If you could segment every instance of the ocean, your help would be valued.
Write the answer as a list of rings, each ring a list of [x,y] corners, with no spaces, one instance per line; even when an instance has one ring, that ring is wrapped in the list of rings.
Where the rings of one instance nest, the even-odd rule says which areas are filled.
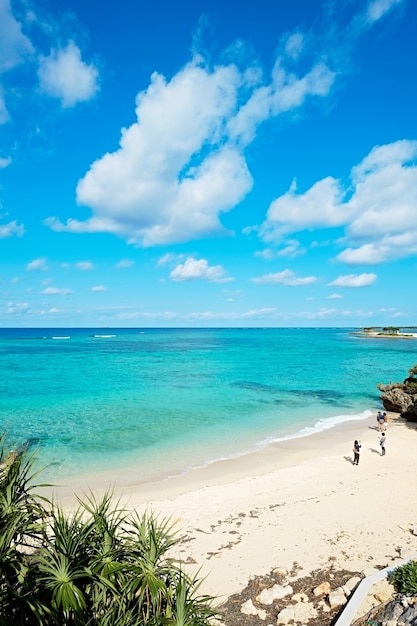
[[[119,472],[134,474],[144,481],[176,475],[221,459],[232,458],[258,449],[273,441],[300,436],[326,429],[346,420],[361,420],[382,407],[377,384],[403,380],[417,360],[417,340],[360,338],[353,333],[354,329],[326,328],[141,329],[47,328],[41,329],[0,329],[0,428],[11,446],[27,446],[34,455],[36,467],[43,468],[42,478],[59,483],[84,474],[106,472],[116,480]]]

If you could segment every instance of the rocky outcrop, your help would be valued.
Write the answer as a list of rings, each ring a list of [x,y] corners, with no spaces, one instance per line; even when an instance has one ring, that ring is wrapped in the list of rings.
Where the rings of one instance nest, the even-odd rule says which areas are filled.
[[[417,422],[417,380],[413,375],[405,379],[403,383],[378,384],[377,387],[382,392],[381,399],[386,410],[392,412],[398,413],[408,421]]]
[[[378,389],[383,392],[381,397],[384,407],[387,411],[404,414],[413,403],[414,399],[413,396],[404,391],[404,385],[398,384],[387,385],[379,384]]]
[[[405,418],[407,421],[412,422],[417,422],[417,400],[414,400],[414,401],[405,411],[401,413],[401,416]]]

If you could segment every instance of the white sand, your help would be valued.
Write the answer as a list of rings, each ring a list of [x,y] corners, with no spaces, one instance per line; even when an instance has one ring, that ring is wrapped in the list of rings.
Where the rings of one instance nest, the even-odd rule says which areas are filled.
[[[331,558],[337,567],[359,572],[370,566],[383,567],[407,552],[417,552],[417,536],[411,532],[417,528],[417,424],[409,424],[390,413],[387,433],[386,456],[381,458],[375,416],[368,420],[348,422],[327,432],[272,445],[259,452],[232,461],[220,462],[202,470],[193,471],[185,476],[149,485],[126,484],[117,490],[124,504],[141,512],[149,510],[163,517],[171,517],[180,535],[186,538],[176,549],[176,555],[192,573],[201,568],[200,576],[206,577],[200,590],[222,599],[243,589],[251,577],[267,574],[271,569],[278,567],[290,570],[295,562],[301,567],[300,576],[327,565]],[[355,438],[362,440],[361,460],[357,467],[352,465],[352,445]],[[62,491],[57,490],[54,495],[69,507],[72,500]],[[99,495],[100,489],[95,486],[94,491]]]

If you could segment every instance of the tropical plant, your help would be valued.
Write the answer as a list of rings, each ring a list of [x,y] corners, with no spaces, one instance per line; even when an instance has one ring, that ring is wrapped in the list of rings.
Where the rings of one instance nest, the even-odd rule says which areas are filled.
[[[169,520],[159,520],[152,514],[129,514],[108,492],[98,501],[92,493],[83,500],[79,499],[77,508],[70,514],[66,514],[59,505],[35,494],[31,472],[32,461],[24,450],[12,455],[4,450],[4,437],[1,441],[0,548],[0,624],[38,624],[44,626],[155,626],[159,625],[200,626],[208,624],[209,618],[217,614],[211,597],[197,594],[202,581],[196,576],[187,575],[169,555],[178,539]]]
[[[406,594],[407,595],[417,595],[417,561],[412,560],[407,563],[398,567],[388,575],[389,580],[394,586],[397,592]]]
[[[46,527],[44,521],[47,514],[42,496],[34,496],[36,489],[41,486],[34,483],[37,474],[33,469],[33,459],[24,448],[10,452],[5,443],[5,435],[0,436],[0,615],[6,622],[6,616],[11,617],[13,624],[18,623],[27,598],[31,595],[34,583],[33,572],[30,568],[30,559],[28,555],[44,543]]]

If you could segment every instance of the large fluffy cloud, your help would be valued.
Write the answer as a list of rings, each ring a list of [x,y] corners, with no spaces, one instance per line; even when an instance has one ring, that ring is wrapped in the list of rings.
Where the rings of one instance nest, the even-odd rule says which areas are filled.
[[[351,172],[351,186],[345,189],[341,181],[329,177],[317,182],[303,194],[297,194],[295,183],[287,193],[277,199],[270,205],[265,222],[260,226],[260,236],[268,243],[282,241],[285,235],[311,228],[345,227],[345,249],[339,254],[338,259],[349,264],[372,264],[417,254],[417,141],[401,140],[388,145],[375,147]]]
[[[122,132],[119,149],[97,160],[77,186],[77,202],[92,209],[93,215],[84,222],[69,218],[65,224],[56,218],[49,218],[45,223],[54,229],[75,232],[109,232],[144,246],[178,242],[226,233],[220,221],[221,214],[237,206],[250,190],[253,183],[244,154],[244,148],[253,138],[259,124],[271,117],[301,106],[309,96],[325,96],[330,89],[335,75],[324,65],[318,62],[302,76],[284,70],[285,53],[275,65],[269,84],[260,84],[260,73],[253,68],[239,69],[233,64],[208,68],[200,57],[196,57],[169,81],[157,73],[153,73],[149,87],[138,95],[136,105],[137,121]],[[292,44],[288,43],[286,54],[293,59],[302,43],[298,37]]]

